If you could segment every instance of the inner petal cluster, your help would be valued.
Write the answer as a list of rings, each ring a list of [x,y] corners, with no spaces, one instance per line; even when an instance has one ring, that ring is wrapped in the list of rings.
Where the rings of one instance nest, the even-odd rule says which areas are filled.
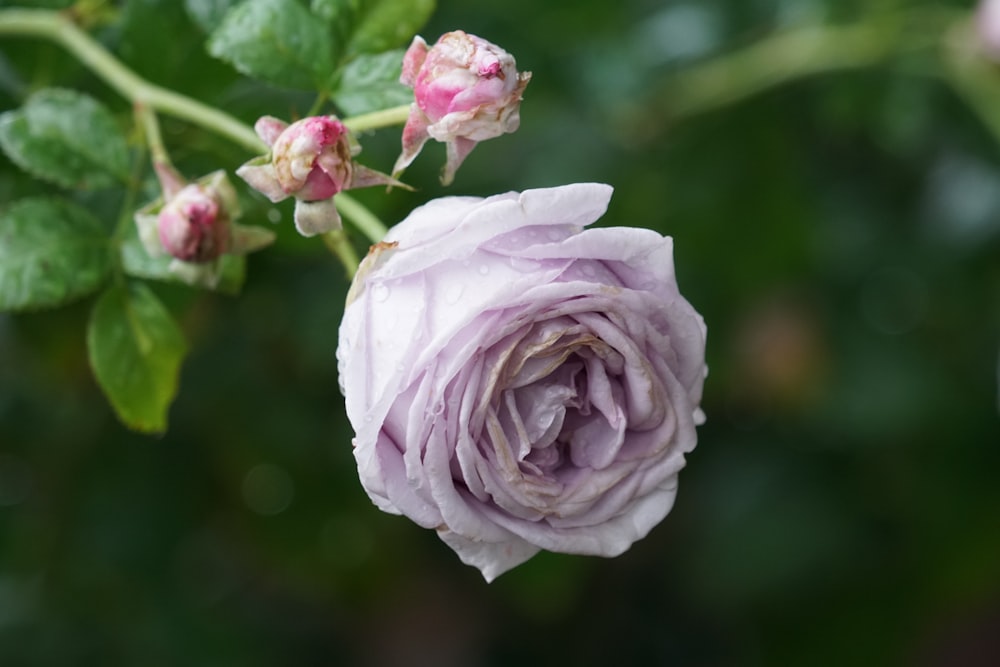
[[[633,469],[633,464],[618,461],[629,426],[625,359],[622,353],[594,334],[591,328],[569,315],[536,323],[497,345],[498,362],[494,369],[494,386],[486,412],[479,448],[489,479],[485,485],[494,502],[516,516],[534,521],[551,515],[563,517],[591,503]],[[593,485],[595,471],[600,482]]]

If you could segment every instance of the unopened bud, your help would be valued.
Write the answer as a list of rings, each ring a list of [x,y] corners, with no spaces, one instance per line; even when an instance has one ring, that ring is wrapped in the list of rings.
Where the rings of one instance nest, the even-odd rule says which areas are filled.
[[[523,92],[531,77],[530,72],[518,72],[514,57],[500,47],[476,36],[460,31],[445,33],[430,49],[422,38],[416,36],[404,56],[401,83],[413,88],[415,101],[403,132],[402,151],[393,171],[398,173],[411,163],[429,137],[447,144],[447,160],[442,176],[442,183],[450,184],[456,171],[477,142],[516,131],[520,123],[519,108]]]
[[[162,196],[138,210],[134,217],[139,240],[153,263],[144,267],[144,271],[158,271],[156,259],[168,255],[173,257],[165,271],[177,280],[202,287],[215,288],[222,274],[223,264],[220,259],[223,254],[241,255],[263,248],[274,241],[274,233],[259,226],[248,226],[237,224],[240,212],[236,193],[223,171],[217,171],[189,183],[169,164],[161,163],[154,165],[161,184]]]
[[[200,263],[214,260],[226,251],[229,237],[229,218],[213,193],[201,185],[189,184],[180,190],[175,197],[164,205],[158,216],[158,230],[159,238],[166,252],[182,261]]]
[[[361,149],[352,143],[347,127],[334,116],[312,116],[290,124],[266,115],[256,122],[255,131],[271,149],[270,154],[247,162],[236,171],[238,175],[273,202],[278,202],[290,197],[296,198],[295,222],[300,233],[307,236],[339,229],[342,221],[331,198],[343,190],[382,184],[403,185],[389,176],[355,163],[352,156]]]

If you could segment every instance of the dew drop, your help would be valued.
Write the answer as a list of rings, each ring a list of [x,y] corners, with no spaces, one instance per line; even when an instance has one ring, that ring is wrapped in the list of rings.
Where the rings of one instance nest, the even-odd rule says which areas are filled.
[[[485,264],[479,266],[479,270],[478,268],[480,274],[485,276],[485,275],[489,274],[490,270],[489,266]]]
[[[530,272],[536,270],[539,264],[536,260],[522,257],[511,257],[510,260],[511,267],[520,272]]]
[[[464,291],[463,285],[459,283],[452,283],[446,290],[444,295],[446,303],[453,305],[457,303],[461,298]]]
[[[388,299],[390,292],[389,287],[382,283],[377,283],[372,288],[372,298],[378,302],[383,302]]]

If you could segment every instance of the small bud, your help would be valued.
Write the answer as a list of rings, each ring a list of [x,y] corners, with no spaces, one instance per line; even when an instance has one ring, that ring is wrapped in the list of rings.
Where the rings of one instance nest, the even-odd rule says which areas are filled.
[[[235,224],[240,213],[236,193],[223,171],[213,172],[190,184],[168,164],[154,164],[164,195],[137,211],[134,217],[139,239],[148,256],[155,259],[167,255],[173,258],[166,270],[175,278],[192,285],[214,288],[220,279],[222,267],[220,260],[223,254],[240,255],[255,251],[273,242],[275,233],[261,227]]]
[[[523,92],[531,77],[530,71],[518,73],[514,57],[493,43],[461,31],[445,33],[431,49],[422,38],[416,36],[404,56],[401,83],[413,88],[415,101],[403,131],[402,150],[394,168],[394,174],[398,174],[410,164],[430,137],[447,144],[447,160],[442,175],[442,183],[449,184],[458,168],[477,142],[516,131],[520,124],[519,108]]]
[[[271,149],[269,156],[256,158],[241,166],[235,173],[273,202],[278,202],[290,196],[296,198],[295,221],[300,233],[309,236],[341,228],[341,219],[330,198],[344,190],[381,184],[404,185],[389,176],[355,163],[352,158],[360,149],[352,144],[348,129],[335,116],[312,116],[290,124],[266,115],[256,122],[255,131]]]
[[[327,199],[339,192],[350,182],[352,168],[351,153],[346,126],[334,117],[310,117],[294,123],[278,136],[272,147],[273,155],[272,159],[279,182],[284,192],[308,201]]]
[[[158,216],[158,233],[160,241],[168,254],[182,261],[200,263],[214,260],[226,251],[229,238],[229,220],[218,199],[205,187],[195,184],[190,184],[181,189],[176,196],[164,205]]]

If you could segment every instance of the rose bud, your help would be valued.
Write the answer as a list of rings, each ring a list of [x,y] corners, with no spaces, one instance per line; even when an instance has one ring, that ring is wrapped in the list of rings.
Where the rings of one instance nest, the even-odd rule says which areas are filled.
[[[389,176],[357,164],[352,158],[361,149],[352,142],[347,128],[334,116],[313,116],[288,124],[276,118],[265,116],[256,121],[255,131],[271,149],[270,155],[254,159],[240,167],[235,173],[275,203],[293,196],[296,200],[294,219],[300,233],[309,236],[342,228],[341,220],[332,199],[338,193],[344,190],[382,184],[403,185]]]
[[[622,227],[583,229],[604,214],[612,188],[598,184],[579,184],[486,198],[452,197],[429,201],[392,229],[362,263],[353,283],[339,332],[338,367],[361,483],[377,507],[436,530],[440,538],[489,581],[543,550],[615,557],[647,534],[671,510],[685,456],[697,443],[696,426],[705,419],[699,407],[705,375],[705,328],[702,318],[679,292],[674,273],[672,240],[650,230]]]
[[[164,249],[172,256],[186,262],[207,262],[215,259],[225,252],[229,239],[229,219],[216,197],[204,187],[196,184],[190,184],[181,189],[161,210],[158,217],[158,235]]]
[[[135,212],[135,221],[140,241],[150,259],[167,255],[173,258],[166,270],[173,277],[189,284],[211,288],[216,286],[221,275],[221,258],[223,254],[242,255],[261,248],[273,242],[274,232],[260,227],[235,224],[240,212],[236,193],[223,171],[214,172],[190,184],[169,165],[159,163],[155,165],[163,196]]]
[[[454,174],[477,142],[516,131],[520,124],[519,109],[522,94],[531,77],[529,72],[518,73],[514,57],[493,43],[461,31],[445,33],[431,49],[421,37],[416,36],[404,56],[401,83],[413,88],[415,100],[402,134],[402,152],[394,167],[394,174],[398,174],[410,164],[430,137],[447,144],[447,158],[441,180],[446,186],[452,182]]]

